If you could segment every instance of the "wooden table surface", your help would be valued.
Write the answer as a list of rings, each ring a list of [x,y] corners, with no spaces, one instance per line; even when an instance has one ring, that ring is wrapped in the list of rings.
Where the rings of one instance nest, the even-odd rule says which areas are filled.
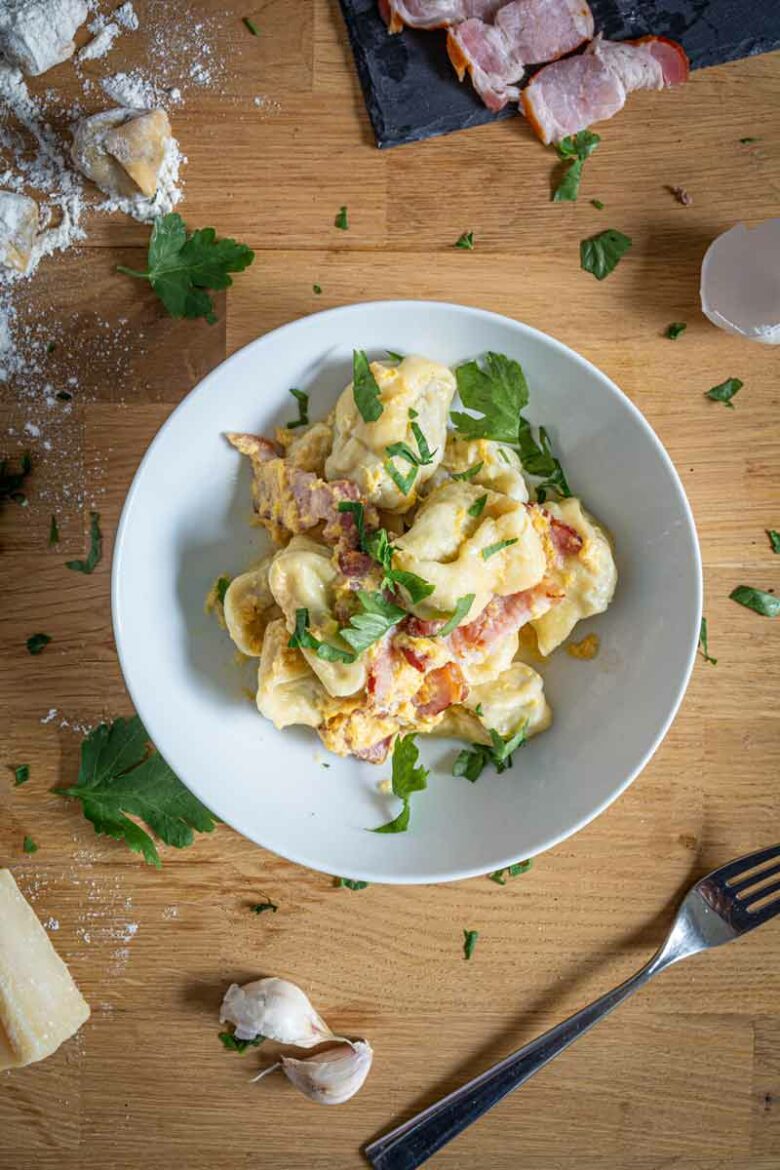
[[[779,586],[780,567],[763,530],[780,527],[778,351],[720,334],[698,312],[698,272],[708,241],[740,218],[753,223],[777,212],[780,193],[780,54],[698,72],[680,92],[634,95],[624,113],[606,126],[575,206],[549,202],[551,158],[517,119],[382,154],[374,148],[336,1],[253,4],[258,39],[240,24],[250,5],[217,0],[194,5],[218,27],[212,43],[226,76],[216,89],[190,88],[172,123],[187,156],[185,218],[249,242],[258,258],[219,305],[219,325],[166,320],[151,292],[114,274],[116,262],[140,267],[148,229],[120,216],[91,218],[87,245],[48,262],[17,292],[21,318],[42,321],[60,341],[51,361],[55,385],[78,373],[73,408],[51,453],[37,448],[28,509],[8,506],[2,519],[2,763],[30,762],[32,780],[21,789],[0,781],[0,855],[33,903],[92,1006],[91,1021],[49,1061],[0,1076],[0,1166],[90,1170],[182,1167],[188,1170],[344,1170],[364,1164],[358,1148],[629,974],[661,939],[680,891],[708,868],[778,837],[780,626],[729,601],[734,585]],[[333,889],[329,879],[267,854],[224,826],[181,853],[167,848],[160,873],[94,832],[74,808],[48,791],[75,776],[82,727],[131,711],[112,640],[109,594],[113,534],[133,472],[156,429],[197,380],[228,353],[276,326],[329,306],[394,297],[437,298],[496,310],[550,332],[596,363],[624,389],[656,429],[682,476],[699,526],[713,667],[699,660],[681,712],[651,765],[614,807],[504,888],[484,879],[426,888]],[[774,924],[736,945],[673,969],[433,1160],[435,1167],[502,1170],[775,1170],[780,1162],[780,930]],[[377,1057],[366,1087],[350,1104],[323,1113],[279,1078],[247,1083],[263,1054],[227,1054],[217,1040],[217,1010],[226,984],[270,972],[297,980],[340,1031],[369,1036]],[[603,284],[578,269],[578,240],[609,225],[634,237],[633,252]],[[91,67],[96,75],[142,63],[156,3],[138,1],[142,30]],[[90,505],[101,512],[106,549],[92,577],[66,571],[63,560],[83,554]],[[23,378],[4,391],[3,422],[19,431],[30,410]],[[704,399],[703,391],[733,375],[745,383],[734,412]],[[39,629],[55,639],[40,658],[26,654],[24,639]],[[246,908],[263,891],[279,904],[279,913],[254,916]],[[41,81],[78,94],[67,65]],[[462,928],[481,932],[473,961],[462,959]],[[50,512],[58,512],[63,542],[47,549]],[[674,320],[688,322],[687,334],[672,344],[661,332]],[[473,253],[452,248],[464,230],[474,231]],[[694,205],[683,208],[666,188],[687,187]],[[350,231],[332,226],[341,204],[349,207]],[[21,851],[25,833],[40,844],[34,857]],[[21,450],[22,439],[6,437],[5,453]]]

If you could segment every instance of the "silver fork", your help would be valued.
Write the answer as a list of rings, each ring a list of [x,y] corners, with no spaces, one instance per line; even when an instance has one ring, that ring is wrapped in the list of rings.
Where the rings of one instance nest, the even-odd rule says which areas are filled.
[[[736,859],[709,874],[693,886],[684,899],[664,944],[647,964],[626,981],[402,1125],[366,1147],[364,1153],[375,1170],[414,1170],[465,1128],[526,1081],[660,971],[674,963],[706,949],[725,944],[770,920],[780,912],[780,844]]]

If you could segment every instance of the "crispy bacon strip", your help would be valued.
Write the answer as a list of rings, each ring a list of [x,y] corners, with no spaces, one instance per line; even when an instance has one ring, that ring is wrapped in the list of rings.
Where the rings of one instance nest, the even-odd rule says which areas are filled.
[[[508,0],[379,0],[379,10],[391,33],[398,33],[406,26],[419,29],[437,29],[460,23],[472,17],[489,20]]]
[[[469,19],[448,30],[447,47],[450,59],[461,81],[468,70],[475,89],[489,109],[497,111],[520,96],[519,83],[524,74],[526,65],[552,61],[579,47],[594,35],[594,19],[586,0],[513,0],[500,8],[492,25],[480,19]]]
[[[583,538],[577,530],[554,517],[550,517],[550,538],[557,552],[561,558],[578,555],[584,544]]]
[[[658,90],[685,82],[689,73],[688,59],[681,45],[662,37],[644,37],[639,40],[620,43],[605,41],[599,37],[594,40],[583,54],[547,65],[537,73],[521,95],[522,108],[535,132],[544,143],[558,141],[597,122],[611,117],[622,108],[629,93],[638,89]]]
[[[450,649],[462,660],[482,659],[498,641],[516,632],[531,619],[539,617],[562,599],[563,593],[550,581],[545,579],[533,588],[503,597],[495,597],[473,622],[457,627],[449,637]]]
[[[413,700],[419,716],[423,718],[432,718],[453,704],[463,702],[468,694],[468,687],[460,669],[455,663],[450,662],[426,675],[423,683]]]
[[[372,763],[383,763],[387,756],[394,738],[394,735],[390,735],[367,748],[354,750],[352,754],[355,758]]]

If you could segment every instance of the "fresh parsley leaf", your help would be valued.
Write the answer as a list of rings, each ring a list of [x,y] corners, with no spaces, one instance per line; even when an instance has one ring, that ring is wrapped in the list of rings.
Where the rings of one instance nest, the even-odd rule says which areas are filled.
[[[39,846],[36,843],[30,836],[25,836],[23,842],[23,851],[27,854],[32,854],[38,851]]]
[[[590,273],[598,280],[602,280],[614,270],[622,257],[632,247],[632,239],[615,229],[609,229],[581,241],[580,250],[581,268]]]
[[[226,576],[220,576],[217,580],[215,584],[216,597],[220,604],[224,605],[225,596],[231,582],[230,578]]]
[[[49,547],[51,547],[59,542],[60,538],[59,530],[56,516],[52,513],[50,522],[49,541]]]
[[[212,299],[205,290],[221,290],[233,285],[229,273],[243,271],[254,261],[254,251],[230,238],[217,239],[214,228],[202,228],[189,234],[181,216],[174,211],[154,220],[148,251],[148,268],[144,271],[136,271],[119,265],[117,271],[136,278],[148,280],[172,318],[202,318],[212,325],[217,320]]]
[[[760,139],[756,137],[751,137],[743,137],[739,139],[740,144],[744,145],[753,144],[760,141]]]
[[[459,481],[469,481],[478,475],[484,465],[484,461],[479,461],[464,471],[459,473],[451,473],[453,479]]]
[[[474,709],[474,714],[480,717],[484,714],[483,707],[482,703],[479,703]]]
[[[699,649],[705,662],[715,665],[718,660],[710,656],[708,648],[708,636],[707,621],[706,617],[702,617],[700,626]]]
[[[52,640],[51,636],[44,633],[36,633],[29,637],[26,642],[27,649],[30,654],[36,656],[40,654],[43,650]]]
[[[481,554],[484,560],[488,559],[507,548],[518,542],[518,538],[512,538],[499,541],[486,547],[481,550]]]
[[[481,744],[472,744],[470,748],[464,748],[458,754],[454,762],[452,772],[453,776],[466,778],[473,783],[479,778],[486,765],[492,761],[491,750],[488,746]]]
[[[565,175],[553,194],[552,201],[575,201],[578,196],[583,167],[586,160],[595,150],[601,141],[600,136],[588,130],[583,130],[572,136],[568,136],[555,145],[556,150],[560,159],[569,162]]]
[[[571,491],[560,463],[553,455],[549,437],[544,427],[539,428],[539,444],[534,440],[530,425],[525,418],[519,418],[518,447],[523,468],[528,474],[538,477],[544,477],[543,482],[536,488],[538,502],[544,502],[549,491],[554,490],[560,497],[571,497]]]
[[[406,442],[400,441],[395,442],[386,448],[387,454],[392,457],[401,457],[412,466],[414,472],[403,478],[393,464],[384,464],[396,484],[404,494],[408,494],[416,476],[416,471],[418,467],[431,464],[436,451],[431,452],[426,439],[417,421],[411,421],[411,429],[418,447],[418,453],[414,452]]]
[[[16,472],[10,471],[6,460],[0,461],[0,505],[8,500],[23,506],[27,505],[27,498],[22,488],[25,480],[32,470],[32,460],[29,452],[24,452],[21,457],[20,464],[20,471]]]
[[[667,339],[676,340],[687,328],[687,324],[682,322],[674,322],[668,325],[664,335]]]
[[[506,885],[506,881],[507,877],[515,877],[525,873],[532,867],[532,859],[518,862],[493,872],[489,875],[489,879],[500,885]]]
[[[403,808],[396,818],[372,831],[380,833],[396,833],[406,831],[409,824],[411,795],[415,792],[424,790],[427,786],[428,771],[423,765],[418,765],[419,751],[414,741],[416,736],[412,733],[396,740],[392,760],[392,790],[394,795],[402,800]]]
[[[394,351],[386,350],[386,353],[389,358],[394,361],[400,362],[404,360],[404,355],[401,354]]]
[[[372,372],[365,351],[353,350],[353,395],[355,403],[363,420],[368,423],[377,421],[382,414],[384,409],[380,399],[380,389]]]
[[[431,464],[436,453],[435,449],[432,453],[426,439],[419,424],[414,419],[411,423],[411,429],[418,447],[418,459],[419,465],[423,466]]]
[[[28,782],[30,777],[30,768],[29,764],[21,764],[16,766],[11,766],[11,770],[14,775],[14,786],[17,787],[22,785]]]
[[[321,295],[323,290],[319,284],[312,284],[312,290],[315,295]]]
[[[364,590],[358,590],[357,595],[362,611],[351,616],[349,625],[340,630],[341,637],[349,644],[358,655],[383,636],[407,615],[405,611],[387,600],[380,592],[368,592]]]
[[[462,620],[469,612],[475,600],[475,594],[471,593],[459,598],[456,603],[455,609],[444,625],[439,630],[437,636],[441,637],[449,635],[460,624]]]
[[[736,378],[729,378],[729,379],[707,391],[705,396],[715,401],[722,402],[729,408],[734,409],[734,403],[731,401],[738,391],[743,387],[744,383],[740,380]]]
[[[100,723],[82,742],[80,767],[76,784],[69,787],[53,789],[58,795],[81,802],[84,815],[93,825],[96,832],[125,842],[130,849],[143,855],[147,863],[160,868],[161,862],[154,841],[138,822],[142,822],[164,842],[180,849],[193,843],[193,831],[212,832],[216,818],[181,782],[156,750],[149,750],[148,735],[138,715],[127,719],[119,718],[109,725]]]
[[[592,206],[596,209],[601,211],[605,208],[605,204],[601,200],[597,199],[591,199],[590,202]]]
[[[772,552],[776,554],[780,554],[780,532],[773,530],[766,530],[771,546]]]
[[[335,218],[334,225],[337,228],[341,230],[348,230],[349,226],[348,219],[348,212],[346,206],[342,205],[340,208],[338,213]]]
[[[260,36],[260,32],[257,26],[250,17],[243,17],[242,22],[251,34],[256,37]]]
[[[239,1039],[232,1033],[226,1031],[218,1033],[218,1037],[226,1050],[241,1053],[245,1052],[249,1048],[259,1047],[266,1038],[262,1036],[258,1036],[250,1040],[246,1039]]]
[[[366,537],[365,530],[364,507],[363,503],[359,502],[342,500],[337,504],[337,510],[342,513],[350,513],[353,517],[355,523],[358,539],[358,546],[361,550],[366,551],[365,546]]]
[[[384,571],[380,588],[393,588],[401,585],[408,593],[414,605],[434,593],[435,586],[412,572],[394,569],[392,563],[394,549],[391,543],[386,529],[378,529],[367,536],[362,529],[362,504],[354,504],[350,502],[349,509],[340,506],[340,510],[361,509],[361,519],[358,526],[360,546]]]
[[[527,404],[529,395],[527,383],[520,363],[501,354],[489,352],[485,355],[483,367],[476,360],[465,363],[456,368],[457,389],[463,404],[467,409],[482,413],[481,419],[461,412],[452,412],[451,419],[457,431],[469,439],[485,438],[512,443],[517,443],[519,414],[522,408]]]
[[[404,588],[409,595],[412,604],[416,604],[428,597],[434,592],[435,586],[412,572],[402,570],[390,569],[390,576],[391,582]]]
[[[299,415],[298,419],[285,423],[286,429],[294,429],[303,426],[308,425],[309,421],[308,413],[309,399],[308,393],[295,388],[290,388],[289,393],[294,397],[298,404]]]
[[[753,587],[741,585],[734,589],[729,596],[739,604],[754,611],[760,615],[772,618],[780,615],[780,598],[768,592]]]
[[[369,883],[366,881],[362,881],[344,878],[342,877],[336,877],[334,880],[334,885],[338,888],[346,888],[355,891],[359,891],[369,887]]]
[[[473,955],[479,935],[479,931],[475,930],[471,930],[463,929],[464,941],[464,958],[469,961]]]
[[[495,729],[489,729],[491,745],[474,743],[459,753],[454,762],[452,775],[461,776],[475,783],[488,763],[492,763],[499,774],[512,767],[512,753],[526,743],[526,723],[523,723],[519,730],[505,741]]]
[[[267,899],[263,902],[251,904],[250,909],[252,913],[259,915],[266,911],[270,911],[276,913],[279,906],[269,899]]]
[[[485,494],[478,498],[467,510],[469,515],[475,518],[479,518],[483,511],[487,501],[487,494]]]
[[[463,250],[474,250],[474,235],[473,231],[469,231],[461,234],[461,235],[455,243],[453,247]]]
[[[68,569],[90,575],[102,557],[102,536],[99,524],[100,514],[90,511],[90,548],[86,559],[69,561],[65,563]]]
[[[405,476],[401,474],[397,467],[390,459],[384,462],[384,469],[393,481],[400,492],[405,496],[409,494],[417,477],[418,467],[416,463],[412,465],[409,471]],[[393,444],[393,446],[405,446],[405,444]]]
[[[417,456],[406,442],[402,441],[397,441],[386,447],[386,453],[393,457],[400,457],[404,459],[414,467],[419,466],[419,460]]]
[[[309,627],[309,612],[307,608],[296,608],[295,629],[288,642],[288,648],[309,649],[315,651],[318,658],[325,661],[338,661],[348,663],[354,662],[355,655],[338,647],[321,641],[311,634]]]

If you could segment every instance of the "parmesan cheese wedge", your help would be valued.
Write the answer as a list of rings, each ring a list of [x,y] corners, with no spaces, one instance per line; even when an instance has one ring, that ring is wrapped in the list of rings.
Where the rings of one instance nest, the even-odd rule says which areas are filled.
[[[55,951],[45,930],[18,888],[9,870],[0,868],[0,1070],[22,1066],[46,1058],[77,1031],[90,1015],[89,1006],[81,995],[65,964]]]

